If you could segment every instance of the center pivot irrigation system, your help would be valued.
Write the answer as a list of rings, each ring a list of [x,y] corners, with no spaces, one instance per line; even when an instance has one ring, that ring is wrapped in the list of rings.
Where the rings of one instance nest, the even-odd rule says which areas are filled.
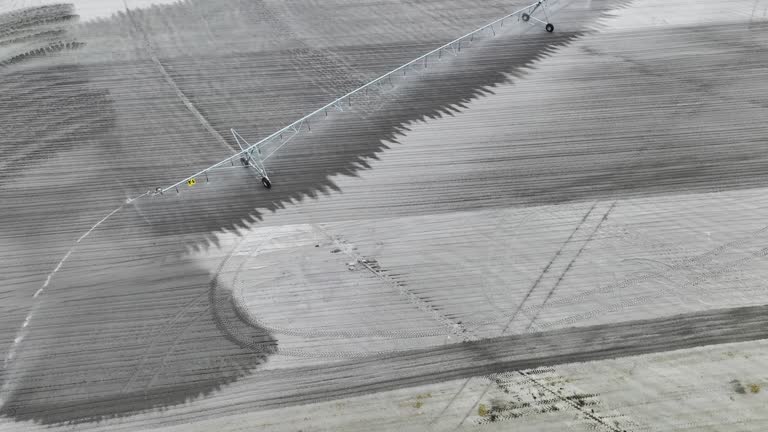
[[[549,22],[550,11],[548,3],[556,4],[559,0],[540,0],[483,26],[427,53],[391,71],[344,95],[268,136],[255,144],[250,144],[239,134],[234,129],[230,130],[241,151],[170,186],[156,188],[152,195],[159,195],[173,189],[179,192],[179,187],[184,185],[193,186],[203,177],[208,181],[210,172],[217,169],[234,167],[238,163],[245,167],[251,167],[258,173],[265,188],[270,189],[271,183],[264,164],[271,156],[303,129],[304,125],[311,131],[310,120],[323,113],[327,117],[329,109],[336,109],[343,112],[344,101],[351,107],[351,97],[376,85],[379,90],[386,81],[391,85],[393,76],[402,72],[405,76],[409,68],[426,68],[428,59],[433,56],[439,61],[445,51],[455,56],[461,51],[463,41],[472,41],[483,32],[489,32],[495,37],[497,25],[501,30],[505,21],[516,16],[525,23],[534,24],[531,20],[545,25],[545,30],[550,33],[554,31],[554,25]],[[265,149],[273,142],[277,143],[277,147],[267,153]],[[544,15],[545,21],[532,15],[539,10]],[[285,134],[290,136],[286,139],[282,138]]]

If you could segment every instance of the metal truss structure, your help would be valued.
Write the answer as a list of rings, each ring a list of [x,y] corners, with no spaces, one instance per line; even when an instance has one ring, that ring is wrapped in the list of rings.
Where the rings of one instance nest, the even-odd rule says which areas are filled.
[[[232,128],[231,132],[241,151],[180,181],[169,186],[156,188],[153,195],[158,195],[174,189],[179,193],[179,187],[185,184],[192,186],[203,176],[208,182],[210,172],[222,168],[229,168],[240,164],[245,167],[253,168],[258,174],[264,187],[270,189],[272,185],[264,163],[281,148],[305,128],[311,132],[310,121],[320,115],[327,116],[329,108],[344,112],[344,105],[352,106],[352,97],[367,91],[375,86],[380,89],[386,82],[391,85],[393,76],[400,73],[407,74],[408,69],[419,68],[427,68],[429,58],[440,61],[444,52],[456,56],[462,50],[462,43],[471,42],[478,36],[484,33],[496,36],[497,29],[501,30],[506,22],[516,16],[525,23],[533,24],[531,20],[545,25],[546,32],[554,32],[554,25],[549,22],[550,12],[548,3],[554,3],[559,0],[541,0],[515,11],[445,44],[351,91],[253,144],[250,144]],[[536,18],[533,14],[541,10],[545,19]],[[271,147],[271,144],[277,144],[276,148],[264,154],[266,149]]]

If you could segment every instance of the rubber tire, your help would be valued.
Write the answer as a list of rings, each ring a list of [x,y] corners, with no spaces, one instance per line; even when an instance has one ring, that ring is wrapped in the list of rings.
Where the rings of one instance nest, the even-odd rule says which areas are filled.
[[[271,189],[271,182],[265,177],[264,176],[261,180],[263,186],[267,189]]]
[[[550,23],[547,23],[545,27],[546,31],[552,33],[554,30],[554,25]]]
[[[528,22],[530,18],[530,15],[526,13],[524,13],[521,15],[521,19],[525,22]]]
[[[241,157],[240,159],[241,163],[244,167],[248,167],[249,166],[249,162],[245,157]]]

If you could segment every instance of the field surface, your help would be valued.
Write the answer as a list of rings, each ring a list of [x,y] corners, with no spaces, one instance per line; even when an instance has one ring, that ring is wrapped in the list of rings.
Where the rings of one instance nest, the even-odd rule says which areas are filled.
[[[436,61],[418,67],[318,117],[266,161],[273,189],[265,190],[253,170],[232,166],[159,196],[148,192],[174,183],[238,151],[230,127],[253,143],[335,98],[463,34],[527,5],[519,1],[419,0],[376,2],[350,0],[74,1],[11,0],[0,5],[0,352],[0,431],[53,430],[336,430],[759,431],[768,427],[768,265],[768,3],[764,1],[560,0],[551,7],[555,33],[513,18]]]

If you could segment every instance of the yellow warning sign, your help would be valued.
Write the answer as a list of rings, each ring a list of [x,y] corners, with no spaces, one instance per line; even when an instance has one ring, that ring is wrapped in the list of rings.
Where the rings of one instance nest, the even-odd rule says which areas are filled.
[[[196,179],[192,178],[187,181],[188,186],[194,186],[196,183]]]

